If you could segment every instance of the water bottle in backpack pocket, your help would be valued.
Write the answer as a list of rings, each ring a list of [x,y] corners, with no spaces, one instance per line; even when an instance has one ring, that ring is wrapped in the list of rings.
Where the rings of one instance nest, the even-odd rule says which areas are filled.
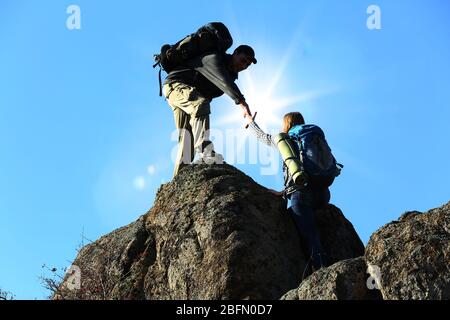
[[[280,133],[274,137],[274,141],[281,155],[285,167],[284,170],[286,169],[292,180],[295,184],[301,188],[306,187],[308,181],[308,177],[303,168],[303,165],[300,160],[298,154],[298,148],[295,142],[290,138],[288,134],[284,133]]]

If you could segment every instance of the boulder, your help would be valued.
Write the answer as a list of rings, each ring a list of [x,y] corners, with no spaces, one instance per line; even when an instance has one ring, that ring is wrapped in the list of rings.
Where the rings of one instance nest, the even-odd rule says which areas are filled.
[[[384,226],[372,235],[366,249],[365,258],[369,266],[377,271],[378,284],[384,299],[450,299],[450,202],[442,207],[423,213],[415,211],[406,213],[397,220]]]

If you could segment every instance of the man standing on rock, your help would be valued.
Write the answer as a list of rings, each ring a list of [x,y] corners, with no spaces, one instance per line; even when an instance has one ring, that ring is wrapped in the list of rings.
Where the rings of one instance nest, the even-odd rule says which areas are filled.
[[[186,67],[179,68],[169,73],[164,83],[163,90],[164,95],[173,111],[176,128],[179,130],[178,148],[173,177],[177,175],[180,169],[193,161],[196,152],[200,153],[201,161],[208,164],[217,163],[223,163],[223,156],[215,152],[213,145],[209,138],[210,123],[209,118],[211,100],[226,93],[242,110],[244,116],[252,117],[250,109],[238,87],[234,82],[238,77],[238,73],[246,69],[253,63],[257,63],[254,51],[250,46],[242,45],[235,49],[232,55],[219,53],[207,53],[192,59],[186,63]]]

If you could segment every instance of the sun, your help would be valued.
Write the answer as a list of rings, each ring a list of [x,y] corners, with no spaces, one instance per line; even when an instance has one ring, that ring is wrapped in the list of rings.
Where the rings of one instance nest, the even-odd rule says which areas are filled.
[[[280,129],[282,125],[282,119],[285,113],[298,110],[301,103],[305,103],[315,99],[325,93],[319,90],[301,92],[295,95],[283,97],[279,95],[279,87],[286,87],[289,81],[281,76],[287,63],[283,61],[277,66],[265,66],[265,70],[276,70],[273,72],[267,71],[258,73],[255,77],[249,72],[243,72],[243,82],[240,86],[241,90],[244,94],[246,101],[249,105],[252,113],[258,112],[255,120],[260,127],[265,130],[273,129]],[[226,126],[235,123],[243,122],[242,112],[234,112],[217,119],[217,126]]]
[[[252,65],[246,70],[239,74],[238,85],[246,100],[253,115],[257,112],[255,121],[262,130],[268,133],[279,133],[282,128],[282,119],[286,113],[298,111],[309,118],[313,118],[313,114],[319,111],[314,106],[314,100],[331,93],[335,93],[336,88],[320,88],[309,90],[302,89],[298,79],[291,79],[295,73],[292,68],[301,67],[298,61],[298,53],[305,49],[309,42],[308,37],[302,33],[302,25],[299,25],[288,44],[280,51],[268,46],[263,42],[257,45],[258,41],[250,41],[257,47],[258,64]],[[249,132],[244,130],[246,122],[240,109],[220,116],[215,121],[214,125],[219,131],[226,132],[230,129],[236,129],[236,135],[243,138],[238,140],[238,152],[243,152]],[[309,75],[302,73],[305,77]],[[242,38],[238,35],[238,39]]]
[[[275,59],[266,55],[257,60],[264,61],[264,65],[260,62],[256,65],[252,65],[250,68],[259,68],[254,70],[247,70],[241,73],[239,88],[244,95],[247,102],[253,115],[257,112],[255,121],[262,130],[268,133],[280,132],[282,127],[282,119],[287,112],[299,111],[306,114],[314,112],[310,108],[313,100],[328,94],[334,90],[308,90],[302,91],[295,87],[295,82],[287,76],[291,72],[286,72],[292,57],[293,46],[282,59]],[[231,127],[235,127],[237,123],[242,123],[242,129],[246,123],[240,110],[237,112],[231,112],[219,118],[215,121],[215,126],[219,129],[226,130]],[[237,152],[245,152],[246,139],[238,139]],[[290,90],[294,90],[295,94],[291,95],[285,95]],[[276,64],[271,65],[269,61],[275,61]],[[248,132],[247,130],[242,137],[247,136]]]

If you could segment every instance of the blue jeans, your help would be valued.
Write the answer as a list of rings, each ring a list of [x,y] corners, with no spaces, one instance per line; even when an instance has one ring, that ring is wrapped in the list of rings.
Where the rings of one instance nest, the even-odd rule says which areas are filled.
[[[307,189],[295,192],[290,196],[291,206],[288,210],[295,222],[297,229],[306,241],[307,246],[312,258],[313,265],[316,270],[326,265],[325,256],[321,244],[319,236],[314,223],[314,211],[328,204],[330,197],[330,193],[328,188],[320,189],[313,189],[307,188]]]

